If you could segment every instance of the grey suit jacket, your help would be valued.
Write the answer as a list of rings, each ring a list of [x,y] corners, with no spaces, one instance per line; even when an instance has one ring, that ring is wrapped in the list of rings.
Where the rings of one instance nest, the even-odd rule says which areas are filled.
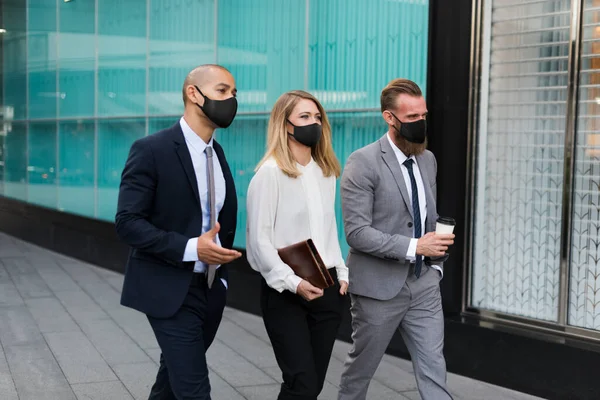
[[[343,217],[346,237],[350,248],[347,264],[349,271],[349,289],[350,293],[386,301],[396,296],[402,288],[407,277],[410,264],[406,257],[410,241],[414,235],[412,208],[400,165],[388,139],[386,134],[380,140],[356,151],[348,159],[341,180],[341,193]],[[437,218],[436,201],[436,181],[437,165],[434,154],[427,150],[415,158],[423,180],[427,205],[426,232],[434,231]],[[435,263],[441,267],[442,263]]]

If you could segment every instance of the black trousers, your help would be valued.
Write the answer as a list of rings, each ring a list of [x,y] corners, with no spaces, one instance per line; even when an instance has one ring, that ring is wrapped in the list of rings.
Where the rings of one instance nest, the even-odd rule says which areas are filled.
[[[155,382],[151,390],[149,400],[210,400],[210,385],[208,375],[208,370],[205,353],[214,339],[221,320],[226,300],[226,289],[220,279],[216,278],[211,289],[208,288],[203,274],[196,273],[182,306],[174,316],[166,319],[148,318],[161,350],[160,365]]]
[[[279,395],[277,400],[316,400],[323,387],[331,355],[341,320],[343,301],[343,296],[339,294],[339,286],[334,268],[329,271],[337,284],[325,290],[323,296],[310,302],[306,301],[299,295],[286,291],[280,293],[270,288],[263,279],[261,304],[265,326],[274,350],[275,356],[283,376],[283,381]]]

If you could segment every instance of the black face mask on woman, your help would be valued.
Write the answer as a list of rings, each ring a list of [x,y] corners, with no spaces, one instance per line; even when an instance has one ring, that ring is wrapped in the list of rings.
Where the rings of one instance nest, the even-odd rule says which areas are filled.
[[[426,136],[426,120],[422,119],[412,122],[403,122],[398,119],[394,114],[390,112],[394,117],[398,121],[401,123],[401,127],[398,129],[394,124],[394,127],[401,136],[409,142],[414,143],[421,144],[425,142]]]
[[[297,126],[292,123],[288,120],[288,121],[294,128],[294,133],[287,132],[290,136],[294,137],[295,140],[304,145],[308,147],[313,147],[317,145],[322,135],[322,127],[319,123],[314,123],[309,125],[301,126]]]
[[[224,100],[214,100],[205,96],[199,88],[195,86],[198,91],[204,98],[204,105],[200,106],[199,104],[195,103],[204,113],[208,119],[209,119],[219,127],[222,128],[227,128],[233,121],[236,115],[238,105],[236,97],[231,97]]]

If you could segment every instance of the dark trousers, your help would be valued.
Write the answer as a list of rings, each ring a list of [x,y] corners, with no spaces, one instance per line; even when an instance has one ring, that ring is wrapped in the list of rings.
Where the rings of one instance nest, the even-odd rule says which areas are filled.
[[[337,284],[325,290],[323,296],[310,302],[306,301],[300,296],[287,291],[280,293],[268,287],[263,279],[261,304],[264,323],[274,350],[275,356],[283,376],[283,381],[279,395],[277,400],[316,400],[323,387],[331,355],[341,320],[341,314],[343,303],[343,296],[339,294],[339,287],[334,270],[329,270]]]
[[[220,279],[216,278],[213,287],[208,289],[203,273],[195,275],[183,304],[174,316],[166,319],[148,318],[161,350],[160,364],[155,383],[151,390],[149,400],[210,400],[210,385],[208,375],[208,370],[205,353],[214,339],[221,320],[226,299],[226,289]]]

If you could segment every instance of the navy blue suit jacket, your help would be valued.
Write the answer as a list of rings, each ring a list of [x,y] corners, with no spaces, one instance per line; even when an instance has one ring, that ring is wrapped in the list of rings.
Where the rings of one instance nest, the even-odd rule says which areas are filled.
[[[131,247],[126,268],[121,304],[157,318],[167,318],[175,314],[181,306],[186,295],[193,275],[194,262],[182,262],[188,239],[202,235],[202,213],[194,167],[179,122],[174,126],[135,141],[132,146],[122,174],[116,218],[116,230],[119,237]],[[235,235],[237,214],[237,199],[233,178],[221,146],[214,140],[214,151],[220,163],[226,183],[226,197],[218,219],[220,226],[219,238],[223,247],[232,248]],[[227,280],[227,266],[221,266],[216,277]]]

